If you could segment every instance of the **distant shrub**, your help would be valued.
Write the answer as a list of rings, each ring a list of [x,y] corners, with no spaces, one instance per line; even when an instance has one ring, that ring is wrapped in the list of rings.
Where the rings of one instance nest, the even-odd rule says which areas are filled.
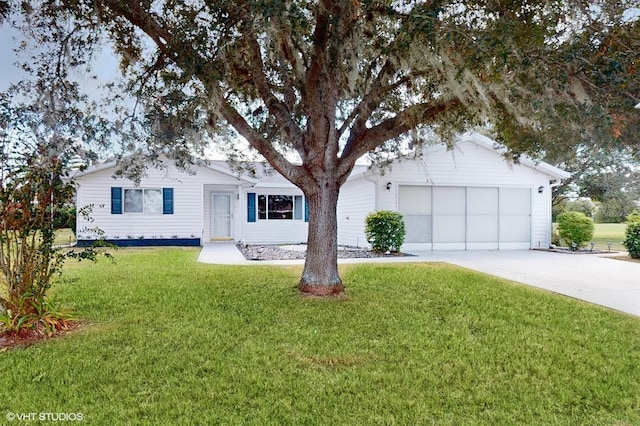
[[[579,212],[567,212],[558,215],[558,233],[568,246],[573,249],[583,247],[592,239],[594,230],[594,222],[583,213]]]
[[[371,245],[374,252],[381,252],[392,251],[399,252],[405,237],[405,227],[403,217],[400,213],[389,211],[380,211],[369,214],[365,219],[365,232],[367,240]]]
[[[75,234],[76,230],[76,209],[75,205],[71,204],[72,205],[66,205],[57,209],[55,212],[53,219],[53,223],[54,229],[70,228]]]
[[[629,255],[633,258],[640,258],[640,219],[635,221],[630,221],[626,227],[625,238],[623,245],[628,249]]]

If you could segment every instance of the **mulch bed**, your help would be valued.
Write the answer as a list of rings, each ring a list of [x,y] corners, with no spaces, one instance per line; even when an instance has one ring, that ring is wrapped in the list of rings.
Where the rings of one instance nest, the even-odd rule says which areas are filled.
[[[32,329],[33,328],[25,328],[15,331],[2,331],[0,328],[0,353],[10,349],[23,347],[27,347],[35,343],[52,338],[55,338],[67,334],[80,327],[81,323],[78,321],[72,321],[67,323],[66,328],[58,330],[56,333],[50,336],[45,332],[44,327]]]

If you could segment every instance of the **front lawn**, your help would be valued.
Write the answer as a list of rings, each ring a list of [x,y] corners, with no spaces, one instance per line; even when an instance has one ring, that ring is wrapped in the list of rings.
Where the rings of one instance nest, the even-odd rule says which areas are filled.
[[[596,223],[594,226],[594,235],[592,241],[596,244],[595,247],[600,250],[608,250],[608,245],[610,242],[612,251],[620,251],[625,252],[628,250],[623,246],[622,241],[625,239],[626,223],[613,224],[605,223]]]
[[[339,301],[300,297],[295,287],[301,268],[218,266],[196,263],[197,249],[131,249],[114,252],[115,261],[67,266],[68,280],[54,287],[58,300],[73,307],[86,324],[73,334],[0,354],[0,413],[82,413],[86,424],[271,424],[368,425],[373,424],[506,425],[510,424],[571,425],[581,424],[624,425],[640,424],[640,319],[445,264],[349,265],[341,269],[349,293]]]
[[[64,228],[62,229],[58,229],[55,236],[54,245],[70,245],[76,242],[76,237],[72,230],[68,228]]]

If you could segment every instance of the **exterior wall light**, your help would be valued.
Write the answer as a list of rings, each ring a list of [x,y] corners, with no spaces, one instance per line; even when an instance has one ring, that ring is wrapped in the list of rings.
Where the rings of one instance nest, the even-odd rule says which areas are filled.
[[[387,191],[390,191],[391,187],[392,187],[392,183],[391,182],[387,182],[386,187]]]
[[[544,185],[543,187],[542,185],[538,187],[538,193],[541,194],[544,192]]]

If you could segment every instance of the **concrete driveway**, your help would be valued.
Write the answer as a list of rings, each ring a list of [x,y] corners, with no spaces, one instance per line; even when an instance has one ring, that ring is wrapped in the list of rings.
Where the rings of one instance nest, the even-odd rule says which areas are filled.
[[[640,316],[640,263],[632,263],[589,254],[567,254],[533,250],[517,250],[513,251],[437,251],[411,252],[417,256],[394,258],[344,259],[338,263],[425,262],[441,261],[544,289],[638,316]],[[247,261],[232,243],[205,244],[197,261],[205,263],[247,265],[266,265],[303,264],[302,260],[288,261]]]
[[[521,250],[517,251],[463,251],[441,252],[419,252],[421,260],[441,261],[548,290],[634,315],[640,316],[640,263],[627,262],[590,254],[568,254],[531,250]]]

